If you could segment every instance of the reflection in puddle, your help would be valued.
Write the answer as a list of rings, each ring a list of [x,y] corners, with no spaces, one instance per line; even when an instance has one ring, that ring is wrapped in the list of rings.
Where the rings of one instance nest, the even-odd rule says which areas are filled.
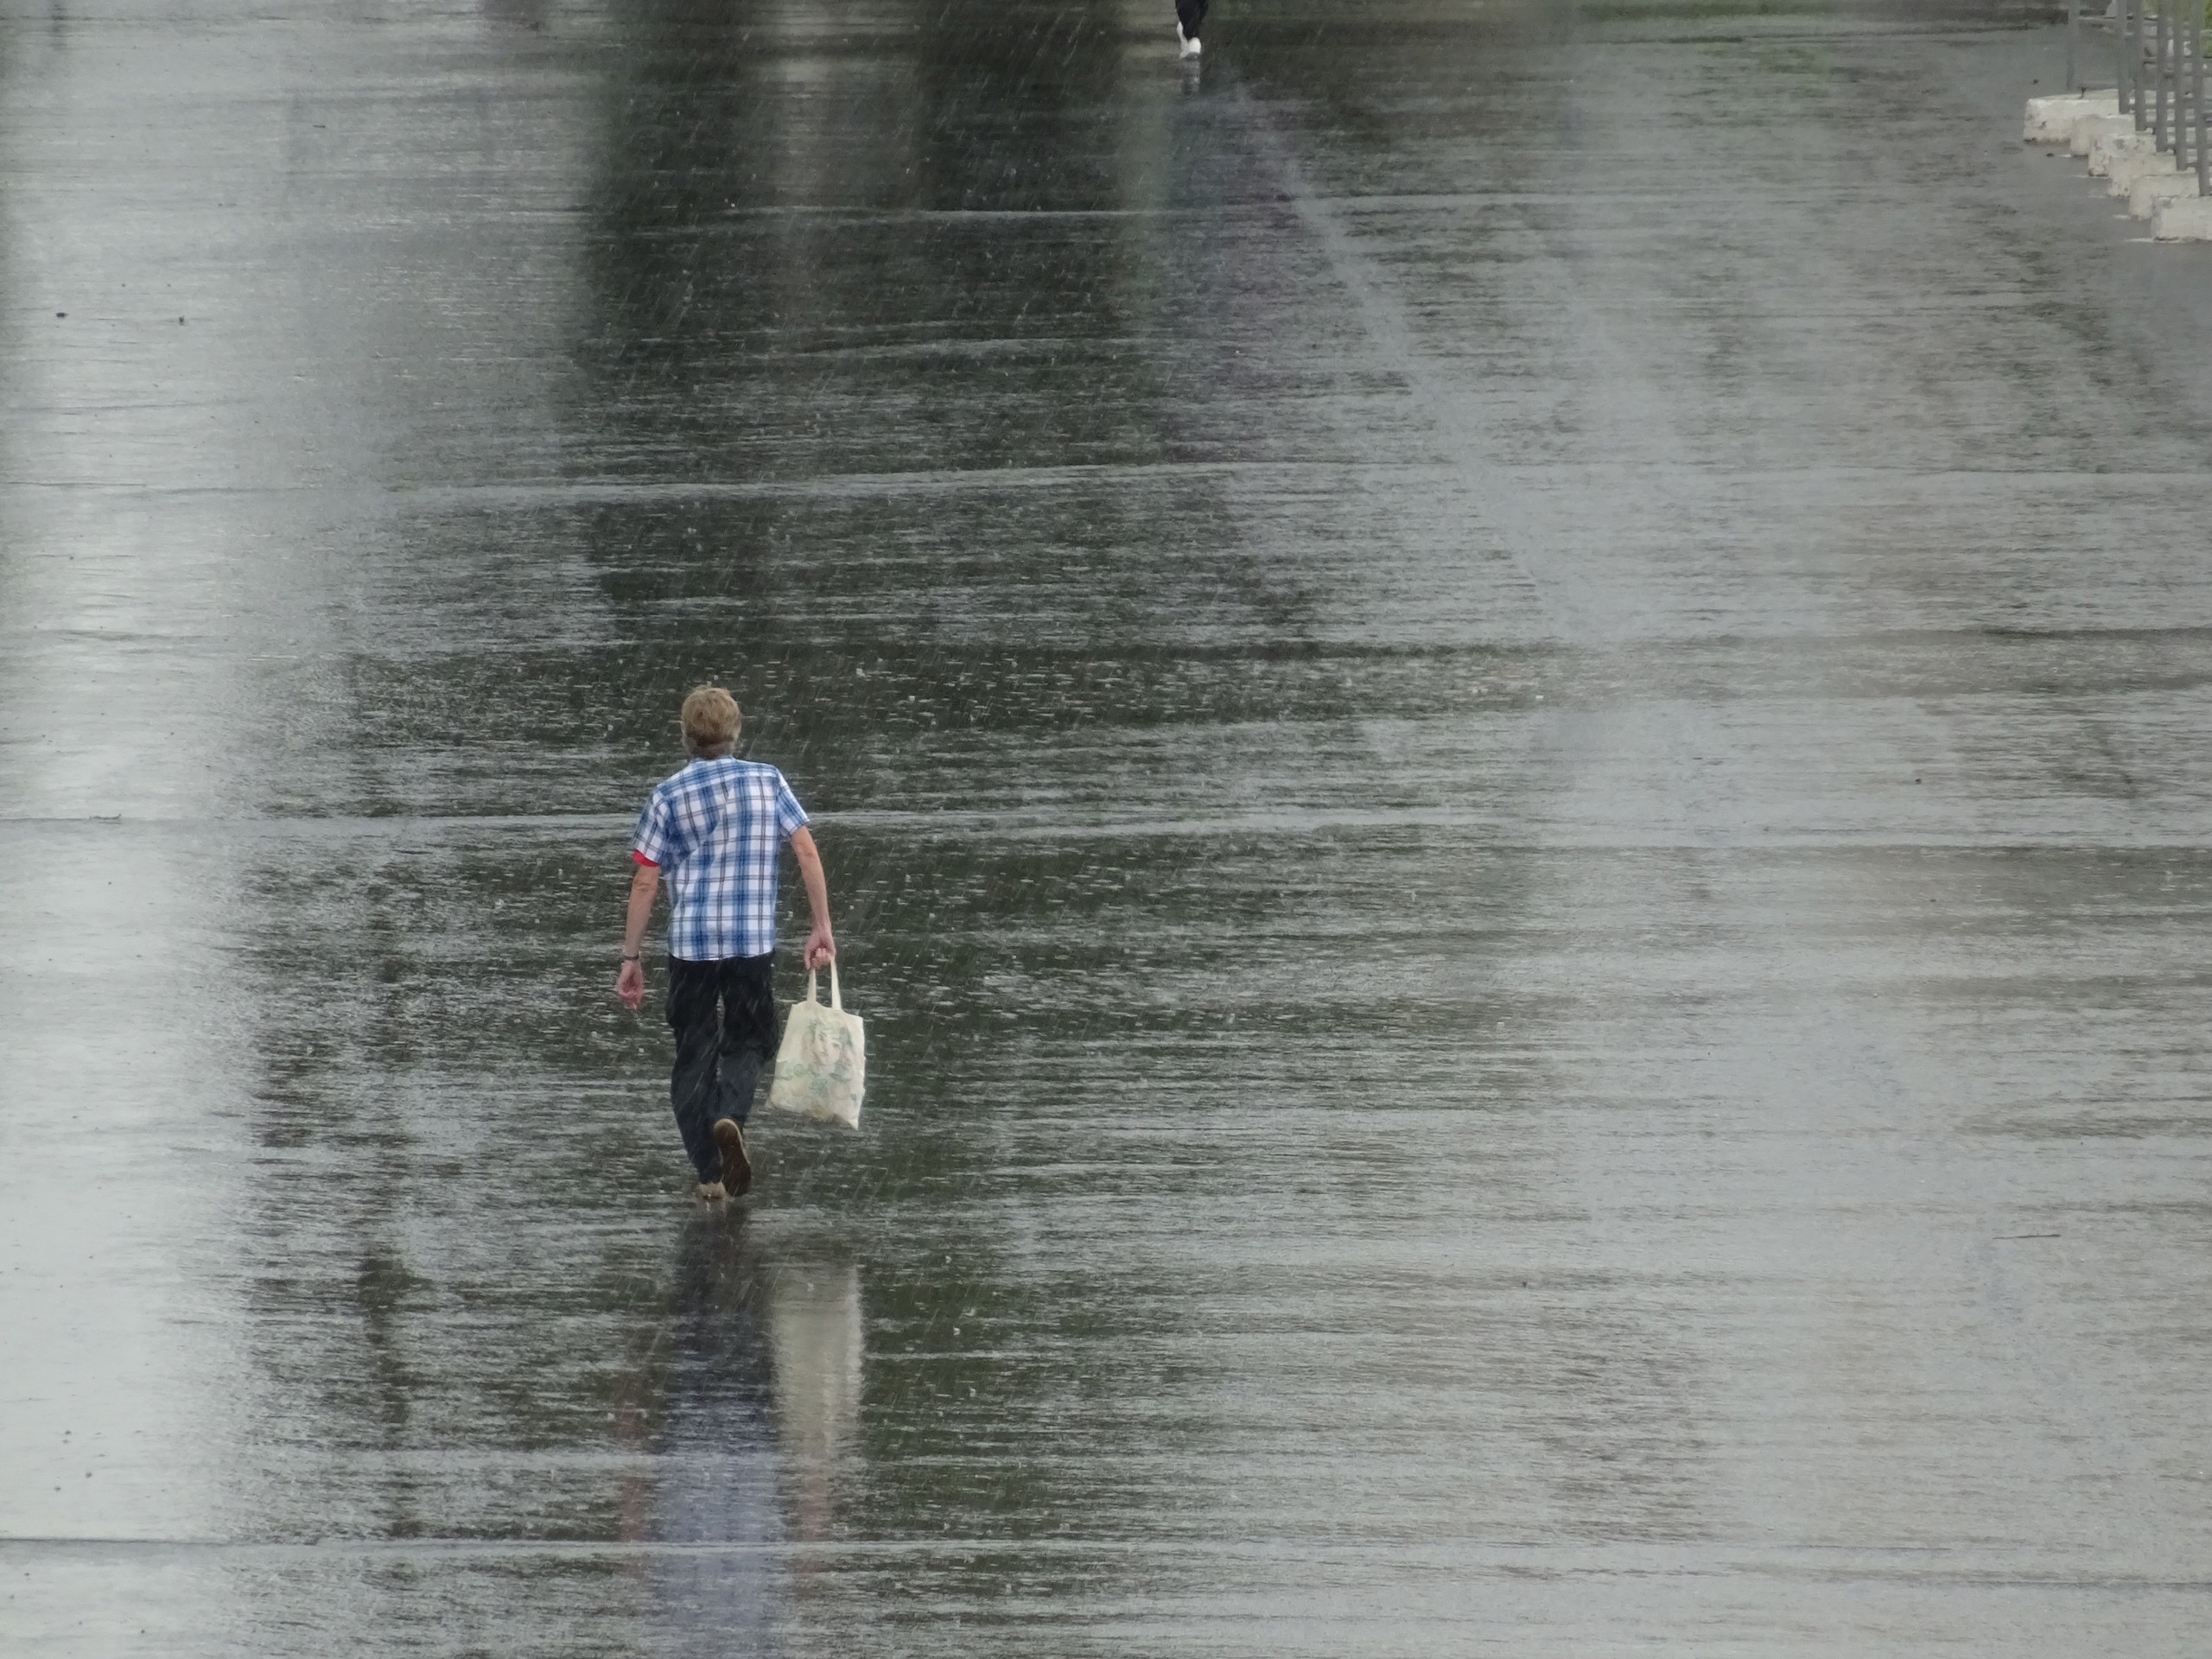
[[[688,1221],[678,1242],[655,1473],[627,1495],[624,1535],[642,1542],[697,1547],[647,1553],[639,1569],[651,1579],[651,1600],[690,1643],[718,1652],[764,1650],[793,1588],[788,1543],[814,1541],[833,1535],[836,1476],[853,1446],[861,1381],[863,1337],[858,1271],[853,1264],[773,1259],[743,1217],[704,1212]]]
[[[823,1540],[832,1535],[832,1482],[850,1452],[860,1400],[863,1337],[857,1268],[852,1264],[778,1263],[769,1270],[766,1302],[777,1389],[776,1401],[779,1448],[788,1469],[793,1535],[804,1542]]]

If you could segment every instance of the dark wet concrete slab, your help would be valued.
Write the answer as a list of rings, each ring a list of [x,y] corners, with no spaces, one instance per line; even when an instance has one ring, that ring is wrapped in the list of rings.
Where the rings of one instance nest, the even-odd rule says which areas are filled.
[[[2041,14],[2001,5],[1332,7],[1224,0],[1198,73],[1174,61],[1165,7],[497,4],[162,16],[11,6],[0,50],[0,1635],[27,1653],[2186,1653],[2208,1617],[2206,939],[2212,304],[2204,251],[2144,245],[2072,166],[2018,146],[2018,101],[2063,71]],[[726,1214],[695,1206],[663,1099],[664,1031],[610,999],[629,815],[676,753],[674,702],[708,674],[739,689],[749,740],[815,810],[872,1074],[861,1135],[761,1122],[757,1193]]]

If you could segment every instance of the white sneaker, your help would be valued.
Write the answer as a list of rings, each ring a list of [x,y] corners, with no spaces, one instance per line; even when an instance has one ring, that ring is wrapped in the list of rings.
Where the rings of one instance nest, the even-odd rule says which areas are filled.
[[[1185,59],[1196,58],[1201,54],[1202,48],[1201,41],[1198,37],[1185,35],[1179,21],[1178,29],[1181,56]]]

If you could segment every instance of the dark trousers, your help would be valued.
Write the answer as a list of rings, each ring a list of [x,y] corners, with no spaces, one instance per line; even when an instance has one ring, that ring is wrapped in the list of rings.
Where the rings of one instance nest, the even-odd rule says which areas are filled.
[[[1202,25],[1208,9],[1209,0],[1176,0],[1179,22],[1185,35],[1193,38],[1200,36]]]
[[[777,1034],[772,989],[772,956],[699,962],[670,958],[666,1017],[675,1036],[676,1053],[671,1078],[671,1103],[680,1134],[702,1183],[721,1179],[720,1152],[712,1135],[712,1123],[726,1116],[741,1125],[747,1120],[761,1071],[774,1058]]]

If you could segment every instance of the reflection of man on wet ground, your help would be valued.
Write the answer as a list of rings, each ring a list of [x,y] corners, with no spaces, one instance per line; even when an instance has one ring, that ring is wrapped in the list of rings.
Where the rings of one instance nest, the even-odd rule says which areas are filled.
[[[648,1559],[654,1602],[672,1624],[674,1639],[656,1648],[673,1655],[758,1655],[779,1651],[772,1637],[795,1580],[791,1560],[772,1547],[836,1537],[836,1493],[854,1454],[865,1346],[858,1268],[842,1259],[767,1258],[742,1213],[716,1207],[695,1211],[680,1224],[665,1318],[653,1321],[622,1374],[614,1433],[635,1448],[652,1452],[647,1471],[625,1480],[619,1498],[622,1538],[707,1548],[654,1552]]]
[[[1200,33],[1210,0],[1176,0],[1179,38],[1182,56],[1187,59],[1198,57],[1201,52]]]
[[[697,1173],[700,1197],[714,1199],[746,1192],[752,1177],[742,1133],[762,1070],[773,1059],[776,1042],[772,963],[779,841],[788,840],[799,868],[812,916],[804,962],[810,971],[835,957],[825,880],[804,813],[776,767],[732,758],[742,717],[735,701],[721,687],[701,686],[682,705],[681,723],[692,762],[655,788],[639,820],[632,855],[634,864],[616,995],[634,1011],[645,996],[640,948],[664,869],[671,888],[666,1014],[677,1042],[671,1096],[680,1133]]]
[[[655,1442],[651,1476],[624,1493],[623,1536],[632,1540],[736,1547],[656,1554],[650,1567],[656,1602],[677,1629],[672,1652],[720,1655],[770,1653],[787,1569],[768,1548],[788,1537],[780,1500],[781,1465],[775,1438],[775,1384],[762,1262],[746,1241],[741,1217],[705,1211],[687,1218],[679,1238],[668,1319],[628,1375],[631,1408],[617,1422],[633,1434],[650,1431]]]

